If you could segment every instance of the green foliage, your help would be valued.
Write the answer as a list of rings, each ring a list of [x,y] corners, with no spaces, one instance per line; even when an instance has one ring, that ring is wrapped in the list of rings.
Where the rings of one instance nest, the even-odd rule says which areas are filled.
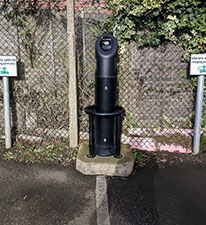
[[[4,153],[3,155],[4,159],[10,161],[10,160],[14,160],[27,163],[48,163],[55,162],[62,163],[64,166],[72,160],[76,159],[77,155],[77,149],[68,149],[64,143],[60,144],[61,145],[51,144],[47,146],[40,146],[35,144],[29,145],[31,146],[26,146],[19,143],[19,144],[16,145],[16,150],[14,149]]]
[[[112,32],[116,25],[116,35],[120,43],[123,42],[132,40],[136,41],[139,47],[160,45],[159,44],[164,41],[170,41],[176,44],[180,44],[185,50],[185,60],[189,60],[190,53],[200,53],[206,51],[206,28],[205,24],[206,18],[206,1],[200,0],[142,0],[106,0],[107,6],[112,13],[103,23],[103,27],[109,32]]]
[[[140,153],[140,152],[134,149],[133,148],[132,152],[135,162],[139,167],[142,167],[146,165],[147,163],[147,159],[141,154]]]
[[[206,1],[202,0],[127,0],[106,0],[107,8],[111,13],[107,19],[103,21],[102,26],[107,32],[111,32],[115,31],[115,34],[121,46],[127,42],[132,40],[136,42],[138,47],[141,48],[149,46],[157,46],[166,41],[169,41],[175,44],[182,46],[184,50],[184,61],[189,61],[191,53],[206,53],[206,28],[205,24],[206,18]],[[193,76],[191,88],[195,91],[197,84],[197,78]],[[206,124],[205,119],[203,119],[202,126],[205,130]],[[203,109],[203,115],[206,111],[206,105],[204,102]],[[180,70],[181,76],[183,75]]]

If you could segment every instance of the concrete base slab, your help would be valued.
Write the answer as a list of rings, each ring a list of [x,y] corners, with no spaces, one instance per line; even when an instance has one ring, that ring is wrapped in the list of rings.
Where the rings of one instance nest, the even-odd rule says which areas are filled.
[[[93,158],[88,158],[87,156],[89,153],[89,147],[87,142],[83,142],[80,146],[76,162],[76,170],[86,175],[96,175],[117,176],[128,176],[132,173],[134,165],[134,159],[132,155],[131,149],[128,145],[122,144],[121,147],[121,153],[122,157],[121,159],[117,159],[112,156],[106,157],[97,156]]]

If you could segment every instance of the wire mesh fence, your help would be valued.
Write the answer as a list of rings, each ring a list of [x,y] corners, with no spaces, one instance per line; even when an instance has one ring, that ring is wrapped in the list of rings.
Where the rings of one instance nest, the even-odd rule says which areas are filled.
[[[124,123],[124,127],[125,131],[123,137],[123,141],[139,149],[145,149],[152,150],[157,149],[174,150],[178,144],[178,148],[191,149],[191,142],[192,130],[188,129],[192,127],[193,112],[194,108],[193,89],[190,80],[186,78],[186,73],[188,69],[188,63],[182,63],[183,49],[170,43],[166,43],[156,48],[152,48],[138,49],[133,42],[123,51],[125,51],[120,67],[120,93],[119,97],[122,105],[126,108],[127,114]]]
[[[42,10],[40,15],[41,23],[37,25],[35,18],[27,17],[26,26],[21,30],[2,18],[0,24],[0,55],[17,55],[19,77],[10,79],[11,99],[12,138],[17,141],[32,142],[49,142],[68,141],[69,133],[69,109],[68,104],[69,86],[68,63],[69,57],[67,49],[67,16],[65,10],[56,11]],[[193,129],[194,103],[194,89],[188,75],[188,64],[182,61],[183,49],[179,46],[169,43],[165,43],[155,48],[150,47],[139,49],[135,43],[131,41],[119,47],[118,79],[118,103],[126,109],[123,124],[122,142],[130,144],[133,148],[152,150],[158,149],[171,150],[191,149]],[[97,37],[105,32],[101,28],[101,24],[110,13],[103,8],[103,0],[93,6],[91,1],[83,1],[75,0],[76,9],[75,19],[76,41],[77,77],[80,142],[88,139],[88,117],[84,111],[85,107],[94,103],[95,81],[95,42]],[[4,137],[2,80],[0,82],[0,138]]]
[[[27,16],[26,27],[21,28],[15,26],[10,22],[1,17],[0,27],[1,31],[0,36],[0,55],[13,55],[17,57],[18,67],[18,79],[12,78],[10,80],[12,137],[15,141],[34,143],[55,142],[62,141],[67,142],[69,134],[69,119],[68,96],[69,79],[68,78],[68,59],[66,21],[66,9],[59,12],[43,9],[39,15],[37,21],[31,16]],[[2,88],[2,82],[1,80],[0,111],[0,137],[4,139],[3,107]]]
[[[139,49],[135,43],[131,42],[120,46],[119,49],[118,81],[119,89],[119,105],[123,106],[126,110],[126,114],[123,123],[123,127],[122,142],[130,144],[134,148],[152,150],[156,149],[173,151],[177,150],[182,151],[191,150],[193,130],[194,104],[194,90],[191,81],[188,77],[188,63],[183,62],[182,59],[184,52],[180,46],[169,43],[164,43],[159,46],[154,48],[150,47]],[[77,54],[78,66],[79,114],[80,136],[80,141],[88,139],[88,118],[84,111],[85,107],[94,103],[95,67],[95,45],[96,37],[104,33],[101,29],[101,23],[109,14],[97,5],[91,9],[86,7],[80,10],[76,15]]]
[[[80,135],[80,141],[87,139],[88,133],[88,119],[86,114],[84,111],[85,107],[94,103],[95,82],[94,77],[96,67],[95,60],[95,42],[97,38],[102,32],[100,28],[100,22],[105,15],[100,13],[95,13],[86,11],[86,12],[82,11],[82,12],[76,15],[76,25],[77,47],[77,73],[79,101],[79,113]]]

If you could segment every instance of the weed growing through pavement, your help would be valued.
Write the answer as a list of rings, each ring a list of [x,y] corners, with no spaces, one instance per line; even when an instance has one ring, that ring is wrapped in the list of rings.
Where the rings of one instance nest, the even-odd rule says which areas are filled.
[[[146,165],[147,161],[138,151],[133,149],[132,152],[135,162],[139,167],[142,167]]]

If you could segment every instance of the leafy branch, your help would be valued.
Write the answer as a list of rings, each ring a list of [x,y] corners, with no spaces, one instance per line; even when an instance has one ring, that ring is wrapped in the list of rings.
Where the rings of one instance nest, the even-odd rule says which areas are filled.
[[[205,25],[206,17],[206,2],[202,0],[135,0],[106,0],[107,7],[112,13],[103,23],[103,28],[110,32],[111,32],[115,26],[117,27],[116,34],[119,42],[123,42],[133,40],[136,42],[139,47],[150,46],[156,46],[165,41],[170,41],[176,44],[180,44],[184,48],[185,52],[184,58],[188,61],[191,53],[197,53],[206,52],[206,29]]]

